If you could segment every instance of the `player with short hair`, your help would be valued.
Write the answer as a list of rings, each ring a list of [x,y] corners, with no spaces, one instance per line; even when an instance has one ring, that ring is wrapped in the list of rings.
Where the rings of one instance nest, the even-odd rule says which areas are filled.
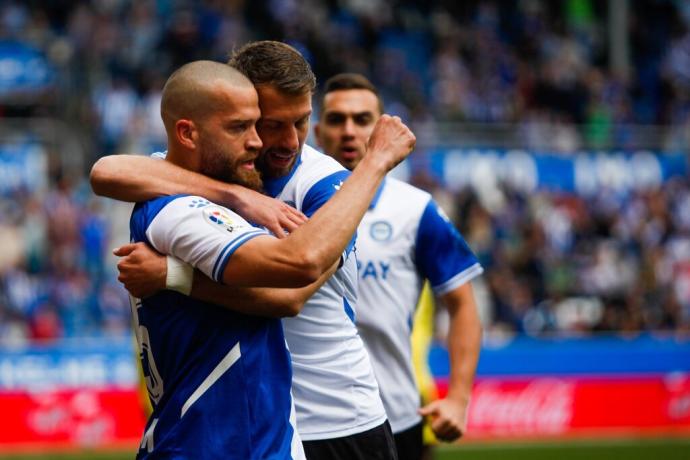
[[[291,393],[291,364],[280,321],[233,312],[216,304],[202,302],[167,289],[145,299],[133,299],[132,308],[135,331],[148,390],[154,408],[136,458],[300,459],[305,458],[295,424]],[[411,151],[415,138],[400,121],[389,117],[380,126],[380,148],[372,170],[361,169],[350,176],[337,195],[304,225],[282,240],[269,235],[266,230],[252,226],[240,216],[199,196],[177,195],[158,197],[136,204],[130,222],[132,240],[150,244],[155,250],[179,257],[219,283],[245,289],[228,290],[241,298],[244,291],[257,302],[289,290],[246,289],[251,286],[304,287],[300,292],[305,299],[327,279],[347,245],[366,206],[386,172]],[[259,187],[262,181],[253,164],[263,144],[254,127],[260,115],[256,90],[246,77],[230,66],[210,61],[198,61],[183,66],[171,75],[163,90],[161,112],[168,137],[169,148],[165,163],[248,187]]]
[[[369,358],[354,323],[356,298],[357,268],[352,249],[353,240],[343,253],[339,269],[306,303],[298,316],[282,321],[292,357],[293,371],[293,387],[299,432],[303,440],[307,457],[311,459],[395,459],[395,447]],[[259,97],[261,118],[257,124],[257,130],[264,144],[257,160],[257,166],[263,174],[264,188],[267,194],[293,206],[308,216],[313,216],[341,187],[350,173],[335,161],[304,144],[308,132],[312,93],[315,86],[313,73],[304,59],[294,48],[279,42],[263,41],[249,44],[235,52],[230,62],[254,83]],[[92,177],[107,177],[111,184],[107,196],[123,199],[118,188],[126,188],[129,197],[136,192],[146,197],[167,192],[178,193],[191,189],[202,195],[221,196],[219,184],[192,176],[183,177],[177,172],[170,175],[151,160],[134,157],[116,157],[96,164]],[[147,176],[155,175],[155,182],[169,182],[164,189],[152,189],[145,184]],[[373,140],[370,147],[377,150],[385,147],[379,140]]]
[[[379,384],[382,398],[395,436],[399,459],[419,459],[422,455],[422,415],[429,416],[432,429],[439,439],[450,441],[460,438],[466,429],[466,414],[480,348],[481,328],[470,280],[482,273],[482,268],[466,243],[428,193],[388,176],[377,193],[358,229],[357,252],[359,271],[359,292],[357,326],[369,352]],[[319,123],[314,126],[317,140],[323,150],[349,169],[353,169],[367,157],[367,143],[373,128],[383,112],[382,100],[374,85],[361,74],[339,74],[328,80],[324,89]],[[429,280],[436,296],[442,300],[450,314],[449,346],[451,367],[448,397],[435,401],[419,409],[419,392],[413,372],[410,339],[412,321],[425,279]]]

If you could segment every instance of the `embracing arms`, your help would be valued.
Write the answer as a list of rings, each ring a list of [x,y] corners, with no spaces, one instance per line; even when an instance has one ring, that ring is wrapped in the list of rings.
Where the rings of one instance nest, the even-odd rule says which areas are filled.
[[[331,199],[315,213],[309,221],[295,230],[285,238],[279,239],[266,235],[258,236],[243,242],[234,251],[222,271],[222,276],[216,276],[220,272],[214,273],[214,278],[228,285],[243,287],[303,287],[316,282],[338,259],[348,244],[385,174],[407,156],[414,146],[415,137],[398,117],[381,116],[369,140],[367,155]],[[131,183],[124,177],[119,189],[134,189],[137,183]],[[172,235],[171,241],[175,239],[176,226],[167,226]],[[146,172],[151,176],[159,174],[152,169]],[[179,194],[184,190],[170,190]],[[179,244],[185,243],[178,239]]]
[[[178,194],[200,195],[212,202],[226,206],[234,210],[249,221],[264,226],[278,238],[285,237],[284,229],[290,232],[306,221],[306,217],[300,212],[289,205],[237,184],[225,183],[180,167],[166,161],[139,155],[113,155],[100,158],[93,166],[90,175],[90,181],[95,194],[129,202],[139,202],[162,196]]]
[[[191,288],[186,294],[199,300],[221,306],[240,313],[269,317],[297,316],[304,304],[336,270],[337,265],[335,264],[315,282],[303,288],[238,288],[216,283],[198,270],[193,271]],[[168,279],[170,258],[158,253],[142,242],[127,244],[115,250],[114,255],[122,257],[118,264],[119,275],[118,279],[134,297],[145,298],[161,290],[170,288]]]

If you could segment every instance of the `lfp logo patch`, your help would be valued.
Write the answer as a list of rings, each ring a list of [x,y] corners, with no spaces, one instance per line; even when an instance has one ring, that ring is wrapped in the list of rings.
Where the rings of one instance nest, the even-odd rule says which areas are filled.
[[[236,226],[231,217],[228,210],[217,206],[208,206],[202,210],[205,220],[214,227],[222,231],[233,232]]]

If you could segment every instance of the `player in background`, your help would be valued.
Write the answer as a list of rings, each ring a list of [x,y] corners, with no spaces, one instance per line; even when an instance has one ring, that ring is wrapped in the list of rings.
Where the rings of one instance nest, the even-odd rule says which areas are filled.
[[[290,389],[291,383],[290,361],[280,321],[235,313],[227,309],[166,290],[145,299],[132,299],[133,321],[153,409],[137,458],[305,458],[295,425]],[[364,167],[350,176],[333,199],[301,227],[282,240],[269,235],[266,230],[255,228],[235,213],[197,196],[178,195],[155,198],[135,205],[130,224],[133,241],[145,241],[160,252],[169,253],[193,265],[214,281],[224,283],[239,300],[249,298],[260,301],[278,298],[285,289],[246,289],[251,286],[301,287],[305,298],[327,279],[349,241],[360,218],[386,172],[412,149],[414,138],[399,120],[388,117],[381,127],[383,141],[370,171]],[[199,61],[183,66],[170,77],[163,90],[161,112],[168,136],[167,162],[189,170],[254,188],[262,184],[253,164],[262,146],[254,125],[260,116],[256,89],[241,73],[221,63]],[[402,135],[404,141],[384,142]]]
[[[355,326],[357,267],[352,250],[353,240],[343,254],[338,270],[306,303],[298,317],[284,319],[283,324],[293,363],[293,389],[299,430],[308,459],[388,459],[396,457],[394,443],[369,357]],[[297,51],[285,44],[268,40],[249,44],[235,52],[229,64],[247,76],[257,88],[262,116],[256,128],[264,144],[256,163],[262,174],[265,192],[311,216],[335,194],[349,174],[339,163],[304,144],[308,133],[315,79],[309,65]],[[201,196],[222,198],[222,184],[162,167],[153,159],[133,156],[114,156],[99,161],[92,172],[92,180],[110,184],[99,188],[107,195],[117,199],[146,198],[163,194],[194,191]],[[374,139],[370,148],[379,149],[382,143]],[[122,262],[133,267],[138,263],[126,258]]]
[[[371,356],[383,400],[395,436],[399,459],[419,459],[422,455],[422,416],[427,416],[433,432],[440,440],[453,441],[462,436],[466,429],[467,410],[480,349],[481,327],[470,281],[483,271],[474,254],[428,193],[392,178],[386,178],[376,195],[358,229],[357,254],[359,269],[359,292],[357,326]],[[355,74],[339,74],[325,83],[319,122],[314,126],[317,141],[324,151],[349,169],[353,169],[367,157],[367,142],[377,121],[383,112],[383,103],[376,89],[365,77]],[[450,315],[448,342],[451,369],[448,396],[419,408],[419,393],[413,371],[410,341],[412,321],[425,279],[429,280],[434,293],[446,307]]]

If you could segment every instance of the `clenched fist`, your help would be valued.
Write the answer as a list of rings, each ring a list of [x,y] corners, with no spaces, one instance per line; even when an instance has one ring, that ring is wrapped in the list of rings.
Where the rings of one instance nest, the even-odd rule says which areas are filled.
[[[416,137],[407,126],[403,123],[399,117],[384,114],[378,120],[368,141],[367,155],[381,161],[387,170],[391,170],[408,156],[414,148],[416,141]]]

